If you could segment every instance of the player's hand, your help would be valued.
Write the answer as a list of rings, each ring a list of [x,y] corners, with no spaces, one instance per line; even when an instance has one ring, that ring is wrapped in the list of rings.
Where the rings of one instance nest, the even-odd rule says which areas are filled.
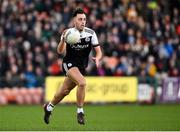
[[[66,33],[67,29],[65,29],[62,34],[62,41],[66,42],[65,41]]]
[[[100,59],[96,58],[97,57],[92,57],[93,62],[95,63],[97,68],[99,67],[99,65]]]

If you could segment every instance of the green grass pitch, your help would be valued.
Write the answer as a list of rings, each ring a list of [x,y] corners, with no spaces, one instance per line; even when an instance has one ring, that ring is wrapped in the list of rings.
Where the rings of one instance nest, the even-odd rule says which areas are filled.
[[[154,105],[150,106],[144,105],[146,106],[132,105],[119,104],[117,105],[86,105],[85,107],[86,121],[86,125],[82,126],[76,123],[76,105],[60,105],[55,107],[51,120],[49,125],[44,124],[43,119],[43,111],[42,106],[20,106],[16,105],[0,106],[0,130],[14,130],[18,131],[22,130],[26,131],[27,130],[35,131],[36,130],[54,131],[69,130],[69,131],[73,130],[80,131],[87,130],[91,131],[92,130],[96,131],[101,130],[111,130],[115,131],[130,130],[130,131],[147,130],[155,131],[162,130],[162,131],[169,130],[180,130],[180,105],[176,104],[170,105]]]

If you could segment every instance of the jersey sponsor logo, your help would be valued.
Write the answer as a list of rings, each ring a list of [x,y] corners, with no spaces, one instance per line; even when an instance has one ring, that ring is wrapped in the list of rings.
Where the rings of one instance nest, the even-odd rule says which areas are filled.
[[[71,45],[71,49],[72,48],[76,50],[79,50],[84,49],[89,47],[89,44],[83,45],[78,44],[74,45]]]

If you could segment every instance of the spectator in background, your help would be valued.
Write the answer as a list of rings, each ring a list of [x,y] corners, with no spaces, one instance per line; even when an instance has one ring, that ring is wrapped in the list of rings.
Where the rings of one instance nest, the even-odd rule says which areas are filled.
[[[95,1],[91,0],[81,1],[73,1],[69,0],[65,1],[47,0],[24,0],[20,1],[16,0],[4,0],[1,3],[0,15],[1,13],[0,26],[0,61],[4,63],[0,63],[0,78],[4,78],[8,79],[15,78],[22,79],[22,73],[26,74],[26,79],[30,77],[34,79],[28,79],[31,85],[36,86],[37,84],[36,76],[44,78],[49,75],[57,76],[62,74],[62,68],[58,64],[62,61],[62,57],[57,57],[56,51],[57,43],[59,40],[59,34],[61,34],[64,29],[71,25],[72,22],[69,22],[73,10],[77,7],[82,7],[89,17],[87,26],[94,29],[97,33],[105,56],[102,60],[102,64],[98,70],[90,61],[88,69],[88,75],[117,76],[130,76],[134,75],[139,76],[162,76],[165,74],[171,76],[178,76],[180,72],[180,45],[180,23],[179,0],[173,1],[168,0],[150,1],[128,0],[113,0]],[[36,74],[27,70],[30,64],[36,72]],[[154,58],[153,65],[150,65],[149,58]],[[123,61],[124,58],[126,62]]]
[[[40,66],[37,66],[35,69],[35,73],[37,81],[37,86],[39,87],[43,87],[44,85],[44,78],[45,80],[44,76],[45,74]]]
[[[36,76],[33,71],[34,69],[33,70],[33,65],[32,64],[28,64],[27,67],[27,69],[24,74],[25,84],[26,87],[29,88],[37,87],[37,80]]]

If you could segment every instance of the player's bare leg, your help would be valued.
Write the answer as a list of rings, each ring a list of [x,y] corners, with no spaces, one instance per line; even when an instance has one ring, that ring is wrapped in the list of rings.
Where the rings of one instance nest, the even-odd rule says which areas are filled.
[[[51,102],[51,104],[55,105],[59,103],[63,98],[69,94],[72,89],[76,86],[76,83],[71,80],[70,78],[66,77],[63,84],[61,88],[59,89],[58,90],[55,95]]]
[[[51,102],[49,104],[45,104],[44,107],[45,116],[44,114],[44,120],[46,124],[49,124],[49,118],[51,114],[51,112],[56,104],[58,104],[65,96],[69,94],[72,89],[76,86],[76,83],[75,83],[70,79],[67,77],[66,77],[63,83],[63,84],[60,89],[59,88]]]
[[[84,117],[84,113],[83,108],[84,104],[85,94],[86,81],[83,75],[82,75],[77,67],[72,67],[74,68],[69,69],[67,73],[68,77],[72,79],[73,80],[75,81],[78,86],[76,95],[77,97],[77,107],[78,105],[77,114],[77,119],[79,124],[85,124]]]

